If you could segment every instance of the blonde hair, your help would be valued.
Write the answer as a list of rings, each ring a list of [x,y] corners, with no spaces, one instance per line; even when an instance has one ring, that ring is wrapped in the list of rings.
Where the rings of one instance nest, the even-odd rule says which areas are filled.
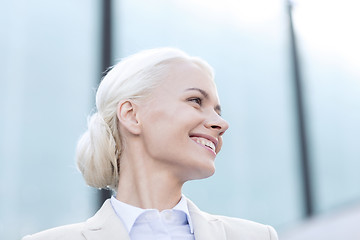
[[[213,69],[206,62],[199,58],[195,57],[191,57],[179,49],[169,48],[157,48],[140,52],[125,58],[113,67],[102,80],[98,88],[96,95],[96,107],[97,111],[88,118],[88,130],[81,137],[78,143],[76,153],[77,164],[87,184],[93,187],[100,188],[108,188],[116,190],[119,180],[120,160],[123,147],[122,140],[119,130],[119,122],[117,118],[117,107],[119,102],[125,99],[140,100],[148,96],[155,87],[158,86],[171,65],[180,62],[192,62],[209,74],[213,80]]]

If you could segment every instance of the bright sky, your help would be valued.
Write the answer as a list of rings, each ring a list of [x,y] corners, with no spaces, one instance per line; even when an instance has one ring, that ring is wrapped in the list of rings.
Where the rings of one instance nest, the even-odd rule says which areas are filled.
[[[294,14],[294,23],[297,35],[303,44],[316,54],[322,54],[324,58],[331,57],[335,57],[350,70],[360,73],[360,13],[360,1],[356,0],[299,0],[295,1]]]

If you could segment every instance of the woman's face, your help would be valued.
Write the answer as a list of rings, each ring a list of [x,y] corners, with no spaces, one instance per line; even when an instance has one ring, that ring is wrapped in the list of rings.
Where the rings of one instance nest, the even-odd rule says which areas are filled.
[[[188,180],[208,177],[212,175],[215,170],[214,161],[217,153],[220,151],[222,143],[222,135],[228,128],[228,124],[220,115],[220,105],[215,84],[208,74],[192,63],[175,63],[170,69],[160,86],[153,91],[148,99],[138,106],[138,112],[142,130],[140,136],[144,146],[147,157],[155,163],[158,168],[167,171],[179,180],[184,182]]]

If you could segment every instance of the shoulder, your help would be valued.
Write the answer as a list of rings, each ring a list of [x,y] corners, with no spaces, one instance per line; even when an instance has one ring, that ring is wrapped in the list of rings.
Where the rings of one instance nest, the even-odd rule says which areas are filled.
[[[21,239],[24,240],[74,240],[97,239],[110,239],[109,235],[110,236],[118,236],[122,234],[122,236],[127,236],[126,230],[123,226],[121,221],[113,210],[111,205],[110,200],[106,200],[101,208],[97,212],[95,215],[88,219],[84,222],[62,226],[43,231],[35,234],[26,236]]]
[[[222,222],[225,231],[227,236],[231,239],[237,239],[238,237],[242,237],[247,236],[252,237],[249,239],[260,239],[277,240],[278,238],[277,234],[274,228],[268,225],[263,224],[248,220],[238,218],[216,215],[208,214]]]
[[[238,218],[216,215],[210,214],[200,210],[191,200],[187,199],[188,203],[188,208],[194,225],[201,226],[201,231],[212,231],[216,227],[217,229],[216,233],[223,232],[226,238],[230,240],[236,239],[259,240],[279,240],[276,231],[270,226],[247,220]]]
[[[76,223],[78,224],[74,224],[62,226],[46,230],[32,235],[28,235],[22,238],[22,240],[58,240],[62,239],[71,240],[82,240],[84,239],[81,232],[83,228],[85,223]]]

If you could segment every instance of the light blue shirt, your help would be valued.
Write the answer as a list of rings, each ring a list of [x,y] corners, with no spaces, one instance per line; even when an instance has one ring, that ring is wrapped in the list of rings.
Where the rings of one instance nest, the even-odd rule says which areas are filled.
[[[183,195],[180,201],[174,208],[164,210],[160,212],[156,209],[144,209],[133,206],[120,201],[113,197],[111,199],[112,206],[117,215],[122,221],[129,234],[131,240],[194,240],[193,228],[187,205],[186,199]]]

